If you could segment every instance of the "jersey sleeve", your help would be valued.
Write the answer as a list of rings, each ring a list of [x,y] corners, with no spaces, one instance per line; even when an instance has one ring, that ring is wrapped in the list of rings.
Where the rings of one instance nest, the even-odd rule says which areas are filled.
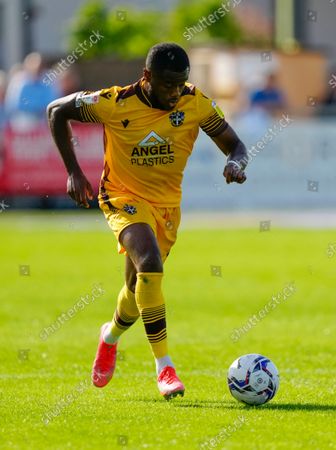
[[[91,91],[83,91],[77,94],[75,105],[79,108],[79,112],[82,122],[101,123],[103,124],[108,122],[110,120],[113,113],[116,102],[117,90],[114,86],[113,88],[103,89],[95,92]]]
[[[199,125],[204,132],[210,137],[214,137],[218,135],[224,131],[228,126],[228,124],[225,119],[224,114],[215,101],[207,97],[200,91],[198,91],[198,103]]]

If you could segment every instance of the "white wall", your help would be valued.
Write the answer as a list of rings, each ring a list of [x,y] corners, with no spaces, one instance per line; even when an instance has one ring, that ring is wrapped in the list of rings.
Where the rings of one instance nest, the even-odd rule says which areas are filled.
[[[277,119],[267,122],[251,116],[249,120],[243,119],[230,122],[233,127],[254,156],[246,169],[248,180],[244,185],[233,184],[227,185],[222,175],[226,159],[211,140],[201,131],[186,169],[183,184],[183,205],[185,209],[224,211],[232,209],[281,209],[302,210],[335,208],[336,179],[335,175],[336,159],[335,145],[336,139],[336,129],[333,119],[313,119],[307,122],[295,118],[280,132]],[[264,139],[266,143],[263,149],[253,149]],[[273,129],[272,142],[270,139],[269,128]]]
[[[336,59],[336,1],[334,0],[321,1],[311,0],[306,0],[306,6],[307,10],[302,12],[302,16],[301,20],[305,23],[305,43],[319,49],[326,50]],[[307,20],[307,11],[309,10],[316,12],[316,20],[314,21]]]

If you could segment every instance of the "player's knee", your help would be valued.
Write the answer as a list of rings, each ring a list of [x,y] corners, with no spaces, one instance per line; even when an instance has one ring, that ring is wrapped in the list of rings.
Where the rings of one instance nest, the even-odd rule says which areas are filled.
[[[138,272],[163,272],[163,265],[161,256],[159,252],[160,251],[150,251],[140,257],[137,266]]]

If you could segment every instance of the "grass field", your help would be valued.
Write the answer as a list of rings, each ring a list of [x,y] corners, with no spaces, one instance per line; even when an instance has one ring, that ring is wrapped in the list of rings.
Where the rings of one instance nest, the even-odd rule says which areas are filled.
[[[178,240],[165,266],[164,292],[167,304],[170,353],[186,388],[185,396],[169,402],[162,400],[157,391],[153,360],[140,321],[120,340],[120,357],[114,378],[104,390],[90,386],[90,371],[96,349],[100,325],[111,318],[117,295],[123,282],[123,257],[117,255],[114,237],[105,226],[86,226],[86,214],[101,223],[101,213],[79,213],[75,223],[59,213],[37,214],[30,220],[31,213],[11,213],[7,211],[0,216],[1,249],[0,355],[0,448],[7,449],[196,449],[200,448],[237,449],[336,449],[335,329],[335,287],[336,257],[328,246],[336,241],[335,230],[299,230],[273,229],[267,232],[251,229],[181,230]],[[260,407],[247,407],[235,401],[228,392],[226,381],[227,367],[240,355],[254,352],[264,354],[274,361],[281,373],[280,391],[270,403]],[[269,301],[273,294],[281,293],[289,282],[295,282],[296,292],[233,343],[231,336],[234,329],[240,328]],[[48,336],[45,330],[84,296],[91,297],[95,283],[102,287],[94,300]]]

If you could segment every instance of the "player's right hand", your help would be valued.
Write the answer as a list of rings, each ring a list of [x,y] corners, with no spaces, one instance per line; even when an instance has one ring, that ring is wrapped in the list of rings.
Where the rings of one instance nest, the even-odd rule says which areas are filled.
[[[88,208],[90,207],[88,200],[93,200],[93,190],[91,185],[85,176],[82,172],[74,172],[69,174],[67,181],[67,192],[70,197],[76,202],[78,206]]]

